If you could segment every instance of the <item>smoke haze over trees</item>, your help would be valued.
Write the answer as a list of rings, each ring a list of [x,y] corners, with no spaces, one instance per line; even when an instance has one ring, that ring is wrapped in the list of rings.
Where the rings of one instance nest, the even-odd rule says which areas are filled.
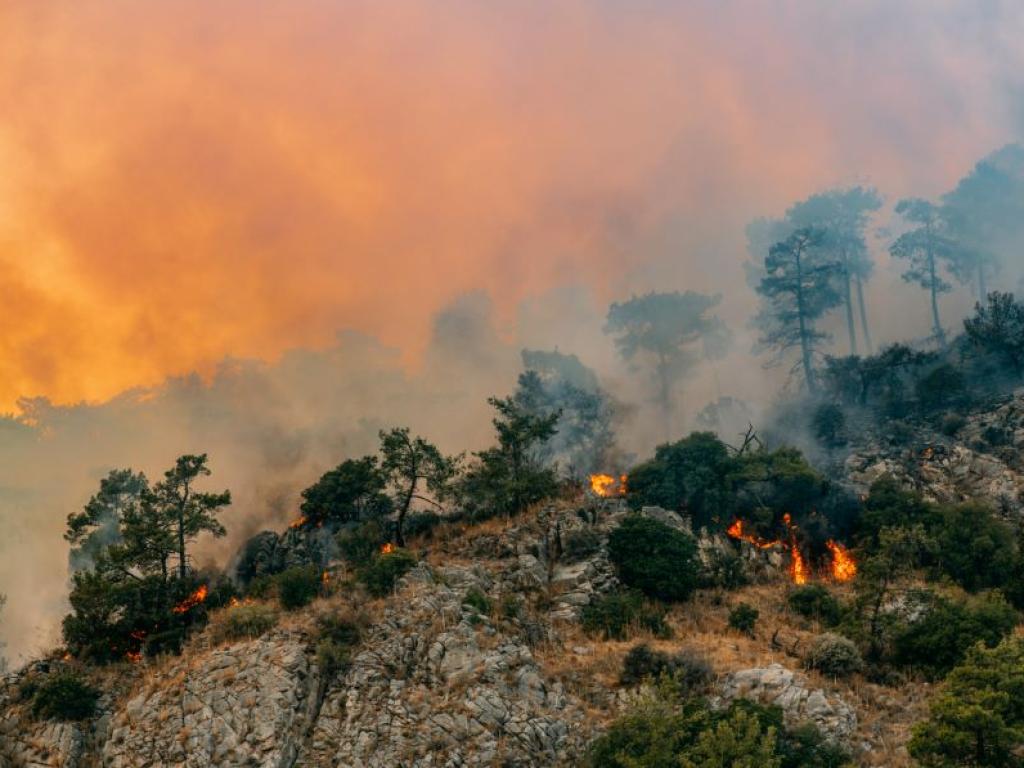
[[[111,470],[130,467],[153,478],[179,455],[209,451],[217,463],[218,486],[234,491],[229,538],[205,542],[195,556],[220,562],[245,535],[295,518],[301,490],[343,460],[375,451],[379,430],[406,423],[445,454],[486,449],[492,439],[486,396],[515,396],[518,374],[537,371],[525,389],[580,427],[577,440],[544,448],[598,463],[607,460],[606,419],[611,408],[618,448],[645,458],[667,437],[678,439],[704,415],[737,430],[791,380],[748,352],[767,328],[750,326],[758,296],[744,283],[744,231],[748,223],[762,265],[773,247],[804,227],[824,229],[821,259],[836,266],[827,283],[834,292],[802,337],[810,352],[861,355],[869,399],[894,390],[916,362],[885,351],[893,342],[955,332],[986,291],[1022,293],[1024,15],[1015,4],[940,9],[923,0],[842,8],[807,1],[780,10],[703,2],[645,6],[644,13],[603,3],[542,10],[502,2],[433,10],[403,2],[311,5],[285,12],[269,4],[154,1],[144,11],[106,3],[57,12],[17,1],[0,10],[0,91],[19,117],[0,127],[0,284],[11,318],[0,333],[0,591],[9,597],[0,633],[13,660],[54,639],[55,621],[66,610],[68,551],[53,544]],[[604,330],[609,306],[653,293],[705,296],[714,315],[736,338],[714,365],[693,363],[710,351],[693,342],[685,365],[666,368],[671,395],[623,361]],[[932,200],[951,244],[938,275],[953,290],[941,293],[938,283],[923,288],[899,280],[921,248],[888,248],[920,225],[895,213],[898,200]],[[995,318],[1004,325],[1018,321],[997,306],[979,320],[975,342],[998,357],[1017,354],[990,331]],[[96,510],[97,536],[117,499],[104,497]],[[864,78],[863,62],[888,73],[884,84]],[[934,321],[929,289],[936,286],[941,322]],[[89,537],[75,543],[75,558],[87,558]]]

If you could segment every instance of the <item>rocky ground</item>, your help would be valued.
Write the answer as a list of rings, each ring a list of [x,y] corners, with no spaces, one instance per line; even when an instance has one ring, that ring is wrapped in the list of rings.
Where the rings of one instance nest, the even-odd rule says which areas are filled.
[[[87,724],[36,723],[16,700],[18,682],[29,670],[9,675],[0,691],[0,766],[110,766],[119,768],[159,766],[431,766],[576,766],[587,743],[636,695],[616,684],[621,660],[634,642],[604,642],[583,635],[578,623],[579,608],[617,585],[603,542],[625,512],[616,502],[592,502],[581,507],[550,508],[511,524],[496,521],[454,532],[422,549],[423,559],[390,598],[354,605],[351,593],[319,600],[310,609],[293,614],[262,638],[238,642],[216,642],[218,617],[181,655],[107,671],[99,717]],[[868,699],[799,671],[799,658],[787,655],[778,638],[792,643],[815,629],[792,624],[780,602],[778,587],[762,586],[727,598],[754,600],[765,610],[767,621],[754,639],[730,634],[724,625],[729,605],[712,594],[675,609],[669,620],[675,630],[673,640],[642,638],[666,650],[691,649],[709,658],[717,674],[720,700],[743,696],[782,706],[791,721],[812,720],[831,736],[855,746],[879,747],[888,734],[867,732],[857,715]],[[345,673],[332,675],[319,668],[315,646],[317,613],[358,607],[374,619]],[[483,612],[464,603],[471,590],[486,595],[492,608]],[[645,512],[682,528],[686,523],[675,514],[651,508]],[[705,549],[722,544],[705,540]]]

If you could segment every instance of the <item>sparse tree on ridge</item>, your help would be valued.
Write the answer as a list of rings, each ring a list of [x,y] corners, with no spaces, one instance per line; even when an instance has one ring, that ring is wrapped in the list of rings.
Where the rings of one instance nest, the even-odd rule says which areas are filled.
[[[945,346],[946,338],[939,314],[938,295],[951,291],[951,285],[942,277],[943,267],[948,271],[962,258],[964,249],[950,236],[940,208],[931,202],[916,197],[900,200],[894,211],[916,227],[901,235],[889,248],[893,257],[908,260],[910,264],[901,277],[907,282],[916,283],[929,292],[933,335],[941,346]]]
[[[620,303],[613,303],[608,312],[605,332],[614,336],[619,353],[628,362],[649,359],[657,389],[656,400],[662,411],[669,437],[672,432],[672,417],[674,408],[673,387],[703,360],[712,360],[724,356],[731,338],[730,334],[723,321],[712,312],[720,304],[721,296],[687,292],[651,293]]]
[[[438,448],[419,436],[412,437],[408,428],[395,428],[389,431],[380,431],[381,470],[395,493],[394,504],[397,515],[396,524],[396,544],[404,546],[404,523],[413,501],[417,499],[439,507],[437,499],[446,493],[448,485],[455,476],[460,457],[445,457]],[[419,488],[422,483],[434,498],[420,495]]]
[[[227,533],[216,516],[217,511],[231,503],[230,492],[210,493],[197,491],[194,487],[196,480],[211,473],[207,465],[207,454],[195,455],[185,455],[178,458],[174,467],[165,473],[165,479],[154,486],[152,503],[170,520],[176,537],[179,578],[185,578],[188,572],[187,543],[204,531],[220,538]]]
[[[861,187],[854,187],[846,190],[832,190],[814,195],[790,208],[785,215],[794,228],[815,227],[823,231],[821,247],[841,266],[838,275],[841,286],[840,291],[845,310],[850,354],[859,354],[854,309],[859,310],[861,329],[867,350],[871,351],[872,345],[862,285],[870,276],[873,266],[864,235],[869,216],[881,207],[881,198],[875,190]]]
[[[70,556],[71,570],[75,571],[93,566],[97,558],[107,546],[121,541],[120,523],[125,511],[138,503],[149,490],[148,481],[143,473],[134,473],[131,469],[112,470],[100,483],[100,488],[80,512],[70,514],[67,519],[67,527],[64,537],[71,545]]]
[[[767,325],[758,341],[761,348],[775,348],[777,362],[792,349],[799,349],[799,360],[795,367],[801,367],[808,392],[814,394],[817,390],[814,372],[813,357],[816,347],[829,338],[827,334],[816,329],[815,324],[827,311],[839,305],[841,297],[836,288],[836,279],[843,269],[839,263],[823,256],[820,247],[824,239],[824,231],[813,228],[801,228],[772,247],[765,261],[765,272],[758,287],[765,304],[761,315]]]

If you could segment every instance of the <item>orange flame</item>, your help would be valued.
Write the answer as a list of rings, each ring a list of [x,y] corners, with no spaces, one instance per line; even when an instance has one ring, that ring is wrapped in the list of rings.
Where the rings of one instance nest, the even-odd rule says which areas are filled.
[[[589,476],[590,488],[597,496],[604,497],[624,496],[627,491],[627,475],[621,474],[617,480],[614,476],[606,474],[594,474]]]
[[[390,542],[383,544],[380,550],[381,554],[389,554],[395,551],[395,545]]]
[[[126,660],[132,663],[137,663],[141,661],[142,657],[142,651],[128,651],[125,655]]]
[[[173,613],[181,614],[200,604],[206,600],[208,593],[208,589],[206,585],[201,585],[197,590],[173,608]]]
[[[299,528],[305,525],[307,521],[307,516],[303,516],[290,523],[288,527],[292,529]]]
[[[330,576],[328,570],[324,570],[321,577],[321,583],[325,586],[329,585],[330,581]]]
[[[855,560],[846,548],[833,540],[827,540],[826,545],[832,556],[831,570],[833,579],[838,582],[845,582],[849,581],[855,577],[857,573],[857,566]]]
[[[799,585],[807,583],[809,570],[798,544],[796,534],[796,527],[792,522],[791,516],[787,513],[782,517],[788,532],[788,540],[771,540],[763,539],[753,534],[744,532],[744,521],[737,519],[726,530],[727,535],[735,539],[747,542],[760,549],[767,549],[775,547],[782,547],[788,549],[790,556],[790,564],[788,572],[793,582]]]

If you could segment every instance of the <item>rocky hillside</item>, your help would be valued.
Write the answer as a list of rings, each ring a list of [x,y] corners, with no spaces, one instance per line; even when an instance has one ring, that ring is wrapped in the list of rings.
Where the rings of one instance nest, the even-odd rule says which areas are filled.
[[[911,687],[896,691],[861,682],[839,683],[801,670],[799,651],[819,629],[785,608],[786,575],[776,570],[765,583],[730,592],[706,591],[668,613],[672,639],[659,639],[638,631],[625,641],[607,641],[584,634],[579,623],[580,608],[617,585],[605,548],[606,537],[626,513],[619,502],[590,500],[581,504],[550,507],[509,523],[496,521],[454,530],[420,548],[421,562],[401,579],[392,597],[371,601],[344,587],[344,570],[335,573],[336,593],[284,618],[262,636],[240,640],[223,639],[221,614],[180,655],[92,672],[104,692],[95,719],[77,725],[35,721],[19,697],[20,686],[42,668],[69,664],[59,658],[37,663],[6,678],[0,693],[0,765],[7,766],[369,766],[577,766],[587,743],[637,696],[636,690],[618,684],[623,656],[640,640],[665,650],[685,649],[708,660],[714,672],[717,701],[745,697],[780,705],[792,722],[813,721],[827,736],[851,747],[863,765],[896,765],[902,761],[901,745],[924,692]],[[317,650],[318,616],[354,610],[369,617],[369,625],[349,662],[338,671],[327,669]],[[752,636],[727,629],[728,607],[741,601],[756,605],[763,616]],[[644,513],[681,528],[687,524],[674,513],[648,508]],[[772,573],[771,565],[752,546],[746,555]],[[704,538],[701,544],[705,554],[724,543]]]

